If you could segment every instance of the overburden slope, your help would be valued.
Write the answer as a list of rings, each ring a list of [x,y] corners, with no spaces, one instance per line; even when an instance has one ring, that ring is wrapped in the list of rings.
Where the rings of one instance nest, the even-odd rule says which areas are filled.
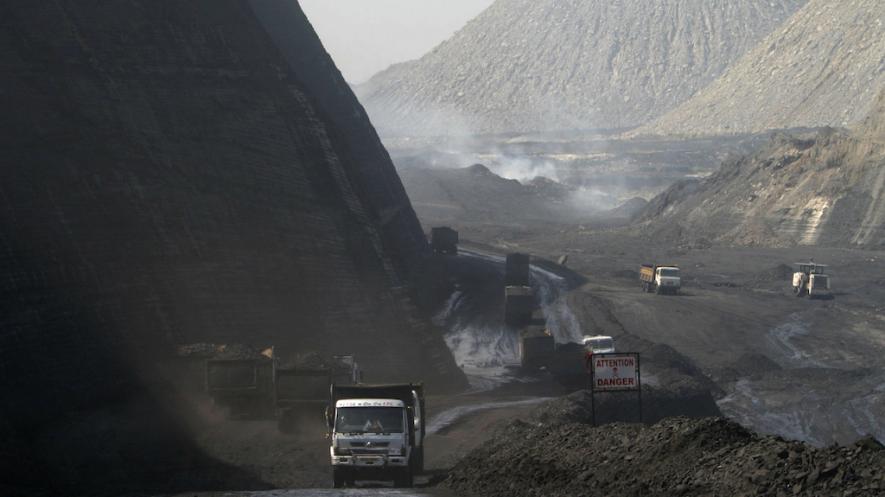
[[[601,0],[499,0],[453,36],[419,60],[392,66],[358,87],[357,92],[381,134],[438,135],[613,128],[630,127],[646,123],[684,101],[718,77],[728,67],[804,4],[804,0],[755,1],[751,0],[639,0],[621,3]]]
[[[744,245],[785,246],[806,245],[885,247],[885,112],[885,90],[874,101],[874,108],[867,118],[851,132],[845,133],[829,129],[803,139],[782,134],[776,135],[768,146],[757,153],[723,165],[717,173],[704,181],[678,183],[651,201],[639,215],[661,237],[690,242],[705,239]]]
[[[169,399],[184,380],[157,366],[182,342],[275,344],[324,353],[354,353],[374,381],[424,380],[440,389],[457,387],[465,381],[440,336],[416,317],[401,288],[427,249],[424,236],[395,170],[360,106],[294,1],[278,14],[301,47],[297,58],[258,20],[249,3],[235,0],[134,0],[127,2],[56,0],[10,0],[0,6],[0,64],[4,69],[0,126],[0,332],[0,439],[0,494],[35,493],[14,488],[47,487],[56,495],[145,492],[220,485],[234,489],[234,471],[214,465],[187,444],[183,415]]]
[[[733,65],[716,81],[692,98],[647,127],[640,129],[640,133],[696,135],[751,132],[799,127],[846,126],[858,124],[870,111],[878,92],[885,88],[885,4],[879,0],[849,0],[836,2],[828,0],[812,0],[783,25]]]

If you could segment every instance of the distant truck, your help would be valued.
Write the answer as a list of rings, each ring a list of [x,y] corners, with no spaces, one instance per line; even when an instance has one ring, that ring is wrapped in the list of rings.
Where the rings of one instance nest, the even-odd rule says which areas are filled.
[[[271,359],[264,356],[249,358],[214,358],[205,360],[205,378],[206,390],[216,405],[228,408],[228,416],[233,419],[249,419],[265,416],[270,411]]]
[[[318,358],[299,359],[287,362],[284,358],[274,354],[273,361],[273,404],[276,410],[276,416],[279,430],[284,433],[292,432],[302,417],[313,417],[317,407],[321,407],[325,404],[330,387],[334,384],[345,385],[352,385],[361,381],[362,373],[352,355],[333,356],[331,364]]]
[[[509,326],[518,327],[530,324],[535,306],[535,298],[532,288],[528,286],[505,286],[505,298],[504,321]]]
[[[674,265],[659,265],[643,264],[640,268],[639,275],[641,287],[647,292],[654,292],[658,294],[667,293],[677,294],[681,286],[681,281],[679,268]]]
[[[330,452],[334,487],[352,486],[356,480],[392,480],[397,487],[412,487],[415,474],[423,471],[424,459],[424,444],[426,416],[423,384],[413,384],[332,386],[326,416],[331,443]]]
[[[511,253],[506,256],[505,269],[505,286],[527,286],[531,283],[529,281],[530,273],[530,255],[519,253]]]
[[[588,354],[594,354],[613,353],[615,352],[614,341],[611,336],[597,335],[595,336],[584,336],[582,342]]]
[[[554,361],[555,345],[555,340],[551,333],[545,327],[530,326],[521,332],[519,344],[519,357],[521,367],[529,369],[536,369],[549,366]]]
[[[831,296],[831,279],[826,273],[827,266],[822,264],[817,264],[813,262],[794,263],[797,269],[792,278],[792,285],[794,294],[799,297],[807,295],[810,298]]]
[[[459,242],[459,235],[457,231],[448,227],[435,227],[431,229],[431,245],[432,249],[435,254],[453,255],[457,255],[457,246]]]

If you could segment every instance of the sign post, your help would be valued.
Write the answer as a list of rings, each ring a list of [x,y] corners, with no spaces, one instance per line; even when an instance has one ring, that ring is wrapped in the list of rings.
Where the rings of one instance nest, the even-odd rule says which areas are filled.
[[[634,391],[638,393],[639,422],[642,423],[642,401],[640,359],[639,353],[603,353],[589,355],[587,359],[588,370],[590,375],[591,391],[591,408],[593,425],[596,426],[595,393],[600,392],[629,392]]]

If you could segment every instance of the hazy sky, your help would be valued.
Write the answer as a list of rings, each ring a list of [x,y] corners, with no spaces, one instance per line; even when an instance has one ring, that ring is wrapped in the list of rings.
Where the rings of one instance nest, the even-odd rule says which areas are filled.
[[[347,80],[352,83],[360,83],[379,71],[394,63],[418,58],[451,35],[488,6],[494,0],[300,0],[301,5],[331,55]]]

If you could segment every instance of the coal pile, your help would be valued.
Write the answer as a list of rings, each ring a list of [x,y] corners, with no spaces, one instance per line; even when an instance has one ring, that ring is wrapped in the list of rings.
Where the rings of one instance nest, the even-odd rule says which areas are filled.
[[[596,428],[580,423],[552,424],[535,421],[515,421],[501,428],[490,442],[467,455],[451,472],[444,484],[462,494],[482,497],[557,496],[694,496],[727,495],[816,496],[827,495],[878,496],[885,490],[885,449],[876,440],[866,438],[851,446],[817,449],[803,443],[756,435],[730,421],[720,418],[693,419],[670,418],[650,427],[633,424],[614,424]]]

